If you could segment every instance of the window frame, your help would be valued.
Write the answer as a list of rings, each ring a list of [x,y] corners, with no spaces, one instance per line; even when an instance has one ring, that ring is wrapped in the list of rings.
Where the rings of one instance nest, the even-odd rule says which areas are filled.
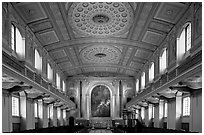
[[[136,79],[136,95],[139,91],[139,79]]]
[[[189,54],[189,52],[192,47],[192,23],[190,22],[186,22],[183,26],[181,30],[180,31],[180,32],[177,37],[177,41],[176,45],[177,49],[176,51],[177,51],[176,53],[177,57],[177,61],[180,61],[186,58]],[[181,43],[182,40],[181,40],[183,32],[185,32],[184,35],[185,33],[184,38],[185,38],[183,42],[184,42],[186,43],[182,44]],[[190,46],[188,49],[189,44],[188,46],[189,40],[190,42]],[[188,28],[189,26],[190,30],[190,32],[189,34]],[[190,35],[190,40],[187,39],[189,39],[189,35]],[[184,50],[184,52],[181,51]]]
[[[12,102],[12,117],[20,117],[20,97],[16,95],[12,95],[12,100],[11,98]],[[18,100],[18,111],[17,109],[18,114],[16,116],[13,112],[13,98],[19,99]]]
[[[189,117],[191,113],[190,114],[191,104],[190,105],[191,100],[190,95],[185,95],[187,96],[183,96],[182,99],[182,117]],[[188,114],[185,114],[184,116],[184,99],[187,99],[185,98],[189,98],[189,105]]]
[[[167,118],[168,116],[168,102],[166,102],[168,101],[164,102],[164,118]]]
[[[159,73],[162,74],[166,72],[168,60],[167,55],[167,48],[163,48],[159,58]],[[165,67],[164,68],[164,63],[165,63]],[[166,55],[164,55],[165,52]],[[164,60],[166,61],[164,62],[163,63]],[[163,58],[167,58],[165,59]],[[164,57],[164,56],[165,56],[166,57]]]
[[[151,64],[149,70],[149,82],[153,82],[155,74],[154,76],[154,62],[151,62]],[[152,74],[153,74],[153,75],[152,76]]]

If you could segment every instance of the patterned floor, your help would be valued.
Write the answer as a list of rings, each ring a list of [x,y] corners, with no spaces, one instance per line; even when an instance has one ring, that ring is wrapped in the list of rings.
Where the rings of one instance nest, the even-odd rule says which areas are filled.
[[[111,130],[103,129],[96,129],[94,130],[90,130],[89,134],[90,133],[112,133]]]

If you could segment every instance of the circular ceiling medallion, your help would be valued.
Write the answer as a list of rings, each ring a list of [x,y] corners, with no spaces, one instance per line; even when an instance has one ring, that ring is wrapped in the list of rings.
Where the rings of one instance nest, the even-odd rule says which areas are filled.
[[[119,34],[125,33],[129,28],[131,25],[133,21],[133,14],[132,9],[128,3],[124,3],[118,2],[120,3],[114,2],[87,2],[81,3],[77,2],[72,4],[68,12],[68,20],[72,28],[77,32],[81,34],[92,36],[103,36]]]
[[[115,47],[106,45],[99,46],[97,45],[93,45],[95,46],[90,46],[83,49],[80,53],[80,57],[81,57],[83,62],[86,63],[118,63],[120,59],[121,55],[121,53],[119,49]]]

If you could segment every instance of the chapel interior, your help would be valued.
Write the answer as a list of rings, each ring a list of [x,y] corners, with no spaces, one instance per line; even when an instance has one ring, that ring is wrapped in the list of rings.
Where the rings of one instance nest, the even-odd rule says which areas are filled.
[[[2,2],[2,132],[25,133],[173,133],[202,133],[202,2]]]

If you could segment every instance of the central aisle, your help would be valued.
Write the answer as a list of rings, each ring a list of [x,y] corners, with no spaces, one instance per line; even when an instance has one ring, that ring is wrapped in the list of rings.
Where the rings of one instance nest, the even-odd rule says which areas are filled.
[[[111,130],[103,129],[97,129],[93,130],[90,130],[89,134],[90,133],[112,133],[112,131]]]

